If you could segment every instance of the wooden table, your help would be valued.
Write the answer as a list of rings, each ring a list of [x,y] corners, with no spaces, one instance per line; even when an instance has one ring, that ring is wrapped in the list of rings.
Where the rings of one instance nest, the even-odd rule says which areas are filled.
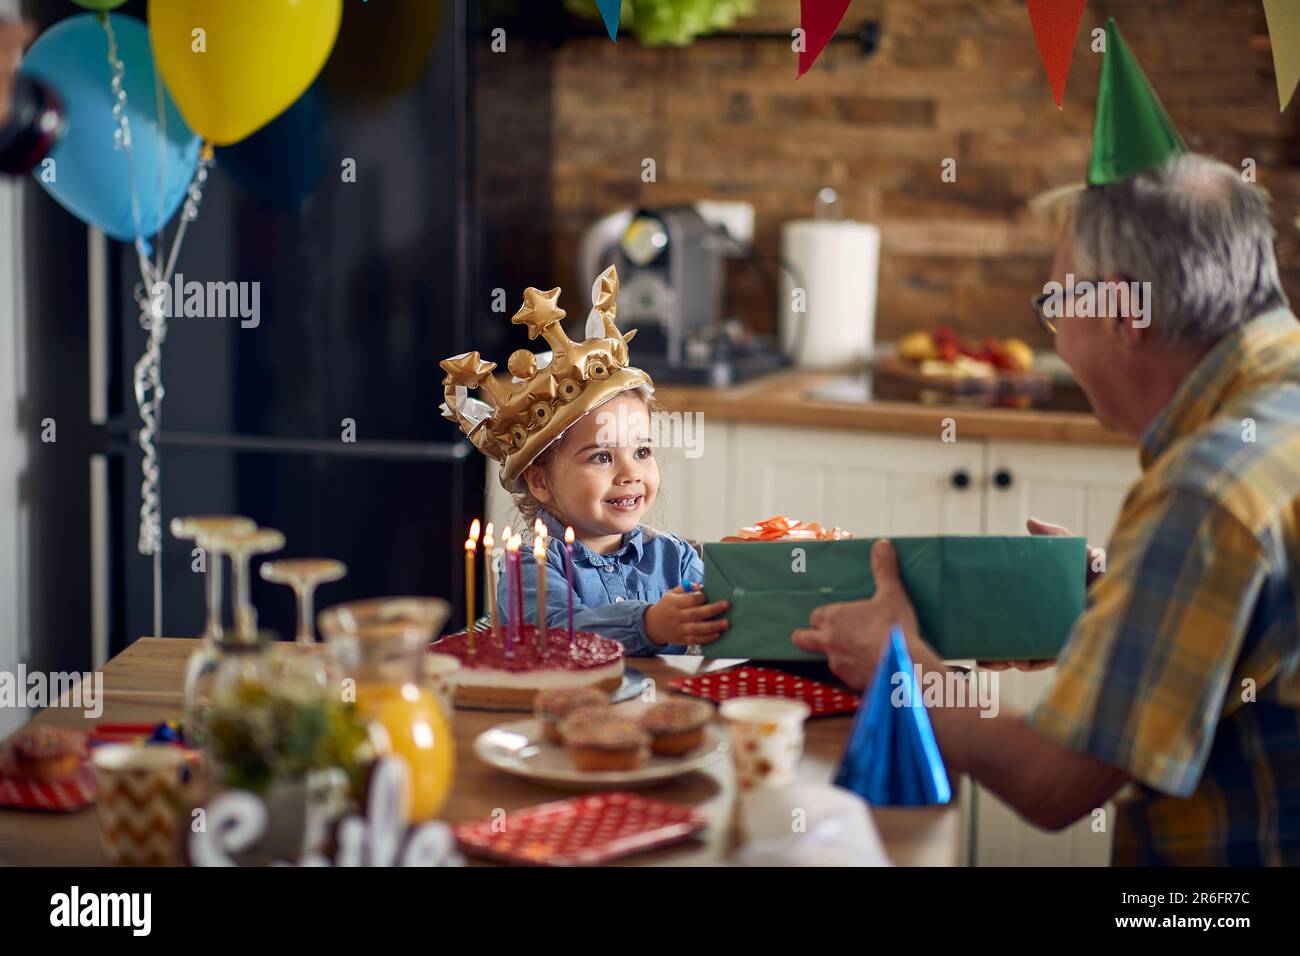
[[[104,709],[100,720],[108,722],[155,722],[181,718],[184,664],[196,644],[192,639],[141,638],[104,668]],[[564,793],[508,775],[484,765],[473,755],[472,742],[483,731],[509,717],[498,712],[457,710],[454,723],[457,751],[457,780],[441,816],[452,823],[488,819],[495,808],[511,811],[563,797]],[[82,866],[106,864],[99,845],[96,813],[93,807],[76,813],[61,814],[0,810],[0,864]],[[731,811],[735,799],[731,768],[725,760],[648,791],[656,797],[696,806],[710,821],[700,839],[627,859],[629,865],[723,865],[732,838]],[[900,865],[957,865],[960,840],[958,811],[950,808],[876,808],[872,811],[890,858]],[[851,724],[849,715],[809,721],[800,778],[808,782],[830,780]],[[635,658],[630,663],[666,691],[666,682],[679,674],[730,666],[736,661],[708,661],[692,657]],[[79,709],[49,708],[31,722],[89,730],[93,722],[84,718]]]

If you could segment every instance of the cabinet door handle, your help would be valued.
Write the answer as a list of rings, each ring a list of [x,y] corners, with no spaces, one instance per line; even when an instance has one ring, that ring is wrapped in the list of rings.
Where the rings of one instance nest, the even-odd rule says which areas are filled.
[[[953,487],[960,490],[967,488],[971,481],[969,473],[964,469],[958,469],[952,473],[950,481]]]
[[[1014,481],[1012,473],[1008,470],[1004,468],[997,470],[994,475],[994,482],[997,487],[1002,489],[1006,489],[1011,487]]]

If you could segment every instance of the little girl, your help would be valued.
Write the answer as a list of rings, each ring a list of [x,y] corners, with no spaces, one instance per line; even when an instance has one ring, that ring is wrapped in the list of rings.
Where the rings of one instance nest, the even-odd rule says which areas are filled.
[[[686,647],[715,641],[730,625],[719,617],[729,602],[706,603],[701,589],[702,562],[694,548],[675,535],[651,530],[639,522],[655,502],[661,478],[650,439],[652,381],[643,371],[630,366],[627,345],[636,330],[623,334],[614,323],[619,280],[613,266],[596,279],[584,342],[570,341],[561,324],[566,312],[558,306],[559,290],[528,289],[512,323],[526,326],[531,340],[542,336],[552,348],[549,355],[520,350],[509,357],[510,382],[493,375],[496,366],[470,351],[443,361],[446,402],[442,410],[484,454],[502,463],[501,480],[531,528],[538,517],[548,529],[546,615],[548,627],[566,627],[569,601],[564,536],[566,525],[574,528],[572,594],[575,629],[589,630],[621,642],[629,655],[684,652]],[[520,562],[526,623],[535,623],[537,566],[526,551]],[[502,620],[508,623],[512,611],[503,574],[497,603]],[[470,398],[472,388],[488,399]]]
[[[715,641],[730,625],[718,616],[730,606],[724,601],[707,604],[699,587],[704,567],[696,549],[676,535],[651,529],[639,523],[655,502],[661,477],[650,439],[650,402],[641,390],[621,393],[580,419],[523,471],[525,488],[514,495],[517,508],[530,525],[539,516],[548,531],[546,611],[548,626],[567,626],[568,592],[564,538],[566,524],[575,530],[573,582],[574,626],[621,642],[629,656],[684,652],[687,646]],[[536,568],[532,560],[520,562],[526,622],[535,622]],[[504,578],[497,598],[503,621],[511,619]]]

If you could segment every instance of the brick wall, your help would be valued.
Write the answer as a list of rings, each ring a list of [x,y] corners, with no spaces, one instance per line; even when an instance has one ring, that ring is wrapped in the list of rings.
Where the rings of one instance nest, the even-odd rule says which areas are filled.
[[[1285,278],[1293,301],[1300,301],[1300,255],[1294,222],[1300,211],[1300,161],[1296,125],[1300,102],[1279,115],[1262,5],[1255,0],[1091,0],[1080,31],[1063,110],[1058,112],[1037,52],[1023,0],[854,0],[843,26],[847,33],[869,18],[881,24],[879,52],[864,58],[855,42],[832,43],[811,73],[795,82],[796,57],[787,41],[775,39],[704,39],[685,49],[646,49],[627,37],[616,46],[603,39],[572,40],[555,52],[552,108],[555,283],[571,285],[577,244],[583,228],[603,213],[630,203],[657,205],[707,198],[743,199],[756,205],[758,249],[768,257],[777,254],[781,222],[811,214],[815,193],[824,185],[839,190],[846,216],[877,223],[884,233],[876,336],[890,339],[916,327],[948,322],[975,336],[1034,333],[1027,298],[1045,282],[1054,236],[1052,224],[1024,203],[1043,189],[1081,179],[1086,168],[1100,55],[1090,53],[1089,32],[1112,13],[1191,147],[1238,166],[1245,156],[1257,160],[1259,182],[1273,192]],[[743,273],[731,282],[732,310],[767,328],[772,325],[770,294]],[[760,15],[737,29],[787,32],[798,23],[798,0],[759,0]],[[657,160],[658,182],[639,181],[644,157]],[[957,159],[957,182],[940,181],[943,158]]]

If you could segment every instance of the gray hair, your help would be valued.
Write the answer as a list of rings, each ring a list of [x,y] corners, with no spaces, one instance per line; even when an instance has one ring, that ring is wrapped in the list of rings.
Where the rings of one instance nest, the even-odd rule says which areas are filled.
[[[1072,228],[1078,272],[1094,280],[1115,273],[1131,281],[1150,282],[1152,326],[1165,341],[1199,347],[1213,344],[1230,330],[1264,312],[1289,304],[1281,285],[1273,247],[1274,231],[1269,218],[1269,197],[1266,190],[1244,181],[1239,171],[1208,157],[1187,153],[1178,155],[1159,168],[1137,174],[1115,184],[1089,187],[1079,196]]]

